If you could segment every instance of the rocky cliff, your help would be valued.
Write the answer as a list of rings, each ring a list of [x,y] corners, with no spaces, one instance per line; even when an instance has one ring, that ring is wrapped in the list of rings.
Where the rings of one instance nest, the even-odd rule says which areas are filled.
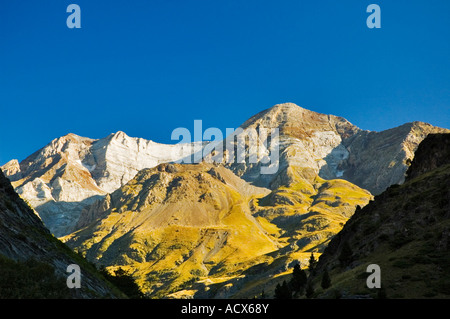
[[[406,180],[410,180],[427,172],[450,163],[450,139],[449,134],[429,134],[423,144],[420,144],[416,152],[413,160],[406,174],[407,176]]]
[[[210,153],[212,144],[201,146],[205,161],[213,157],[240,177],[253,185],[275,190],[295,183],[294,175],[299,175],[313,184],[317,175],[324,180],[344,179],[375,194],[379,194],[391,185],[402,183],[417,146],[429,134],[450,131],[419,122],[410,123],[382,132],[371,132],[360,129],[342,117],[317,113],[290,103],[276,105],[255,115],[241,125],[230,141],[217,142],[245,151],[242,158],[223,147]],[[164,145],[140,138],[133,138],[120,131],[98,140],[70,134],[56,139],[21,162],[13,160],[1,167],[12,182],[17,192],[35,208],[48,228],[57,236],[62,236],[76,230],[82,210],[127,183],[142,169],[154,167],[161,163],[173,162],[184,158],[198,149],[189,144]],[[279,132],[278,140],[261,132],[277,128]],[[263,175],[262,170],[270,165],[275,170]],[[255,148],[248,137],[258,142],[259,147]]]
[[[426,123],[420,122],[414,122],[405,124],[395,128],[380,132],[371,132],[363,131],[348,139],[342,142],[349,151],[349,156],[340,166],[342,173],[341,177],[359,186],[369,190],[372,194],[377,195],[387,189],[390,185],[404,183],[406,172],[413,158],[418,145],[430,134],[435,133],[450,133],[450,130],[436,127]]]
[[[71,134],[56,139],[43,148],[28,157],[19,164],[17,160],[13,160],[4,165],[2,169],[12,182],[17,192],[33,206],[39,214],[47,227],[57,236],[64,235],[71,232],[78,219],[83,208],[128,182],[141,169],[155,166],[159,163],[173,161],[186,155],[185,151],[190,152],[189,145],[165,145],[142,139],[129,137],[124,132],[117,132],[102,139],[96,140]]]
[[[253,164],[248,160],[252,152],[248,145],[244,146],[248,152],[245,163],[234,162],[226,165],[244,179],[257,185],[273,189],[286,183],[286,169],[291,166],[301,167],[312,171],[325,179],[331,179],[338,178],[346,180],[368,190],[373,194],[379,194],[391,185],[400,183],[404,181],[406,171],[420,142],[430,133],[449,133],[450,130],[436,127],[422,122],[408,123],[392,129],[380,132],[374,132],[362,130],[343,118],[338,116],[322,114],[308,110],[291,103],[285,103],[276,105],[255,115],[240,126],[244,132],[237,134],[235,144],[245,140],[238,135],[249,136],[254,132],[259,132],[260,128],[279,128],[279,142],[275,144],[260,135],[254,138],[266,147],[268,154],[278,148],[280,154],[276,174],[260,175],[262,163]]]

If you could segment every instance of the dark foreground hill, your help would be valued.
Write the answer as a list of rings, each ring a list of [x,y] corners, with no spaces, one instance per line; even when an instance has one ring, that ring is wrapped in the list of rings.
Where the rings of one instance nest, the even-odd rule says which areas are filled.
[[[96,269],[82,258],[74,253],[47,230],[38,216],[17,194],[6,177],[0,171],[0,298],[89,298],[110,298],[125,297],[121,293],[102,277]],[[73,274],[73,270],[67,273],[67,267],[73,264],[79,265],[81,274],[80,288],[69,288],[66,283],[67,277]]]
[[[450,298],[450,134],[430,134],[419,146],[409,170],[405,184],[392,186],[362,209],[358,209],[339,234],[334,237],[320,258],[313,281],[315,289],[315,296],[321,298],[352,297],[425,298]],[[371,273],[366,272],[368,264],[376,264],[380,266],[381,274],[381,288],[368,288],[365,282]],[[331,288],[323,289],[320,285],[325,268],[329,272],[331,279]]]

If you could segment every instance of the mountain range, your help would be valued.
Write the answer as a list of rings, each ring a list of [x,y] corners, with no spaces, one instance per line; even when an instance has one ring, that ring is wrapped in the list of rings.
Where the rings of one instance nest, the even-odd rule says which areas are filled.
[[[261,163],[249,163],[248,158],[251,154],[248,150],[245,163],[225,163],[234,173],[250,183],[273,190],[280,186],[290,184],[287,172],[290,166],[300,168],[305,176],[317,174],[324,179],[344,179],[369,191],[375,195],[381,193],[390,185],[403,182],[406,170],[418,145],[429,133],[449,132],[445,129],[439,128],[420,122],[408,123],[393,129],[380,132],[363,131],[341,117],[322,114],[307,110],[292,103],[276,105],[255,115],[240,126],[246,135],[247,130],[263,127],[279,129],[279,157],[278,170],[273,174],[260,174]],[[178,161],[192,153],[195,149],[192,144],[162,144],[140,138],[130,137],[120,131],[98,140],[78,136],[72,133],[54,140],[22,161],[13,160],[0,167],[6,176],[11,180],[16,191],[36,209],[47,227],[57,236],[63,236],[73,231],[83,208],[126,184],[141,169],[154,167],[159,164]],[[272,150],[273,144],[268,142],[267,149]]]
[[[381,132],[362,130],[341,117],[317,113],[290,103],[276,105],[255,115],[241,125],[231,143],[247,150],[243,163],[236,160],[212,162],[207,161],[209,153],[203,154],[205,161],[195,164],[176,164],[200,148],[207,150],[209,143],[167,145],[128,136],[121,131],[97,140],[70,134],[56,139],[21,162],[14,159],[1,167],[19,195],[32,205],[51,232],[90,261],[113,270],[120,266],[132,272],[143,291],[153,297],[246,297],[255,295],[266,289],[273,289],[273,279],[282,278],[297,261],[305,266],[312,251],[319,255],[357,209],[366,206],[373,198],[395,184],[402,184],[419,143],[430,133],[450,133],[450,131],[420,122],[409,123]],[[277,170],[271,174],[261,174],[261,168],[266,163],[249,161],[255,151],[243,137],[256,133],[256,139],[263,141],[266,154],[280,153],[275,158]],[[280,131],[277,141],[261,134],[262,128],[275,128]],[[220,151],[213,157],[223,159],[230,155]]]
[[[48,228],[58,237],[71,232],[80,215],[82,208],[109,193],[128,182],[141,169],[158,165],[156,164],[177,160],[177,153],[180,158],[185,156],[184,151],[185,145],[166,145],[157,143],[139,138],[132,138],[120,131],[99,140],[81,137],[71,133],[54,140],[22,161],[13,160],[2,166],[2,170],[11,181],[17,192],[35,208]]]

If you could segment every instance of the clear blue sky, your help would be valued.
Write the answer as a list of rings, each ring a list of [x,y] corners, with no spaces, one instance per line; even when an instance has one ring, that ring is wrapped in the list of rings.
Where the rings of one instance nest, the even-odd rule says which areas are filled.
[[[291,102],[318,112],[342,116],[361,128],[379,131],[417,120],[450,129],[450,0],[351,0],[291,1],[235,0],[144,0],[122,1],[76,0],[30,1],[0,0],[0,165],[13,158],[23,159],[55,138],[70,133],[99,139],[119,130],[131,135],[169,144],[172,130],[178,127],[192,129],[194,119],[203,119],[203,127],[235,128],[251,116],[277,103]],[[81,7],[81,29],[69,29],[66,25],[66,7],[74,2]],[[366,7],[374,2],[381,7],[381,29],[369,29],[366,25]]]

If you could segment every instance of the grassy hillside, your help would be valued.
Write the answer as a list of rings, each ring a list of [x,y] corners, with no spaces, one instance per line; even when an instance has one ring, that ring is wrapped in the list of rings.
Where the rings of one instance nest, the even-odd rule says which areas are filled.
[[[203,163],[196,165],[180,165],[164,164],[155,168],[141,171],[133,180],[83,214],[86,227],[64,238],[69,245],[95,263],[113,270],[120,267],[132,273],[143,290],[151,297],[248,297],[260,293],[264,288],[273,289],[270,280],[288,271],[291,264],[296,262],[305,263],[311,251],[320,252],[332,236],[339,231],[358,205],[365,205],[371,197],[370,193],[342,180],[326,181],[318,177],[311,181],[301,178],[296,169],[292,168],[291,184],[271,192],[267,189],[251,186],[224,167]]]
[[[332,240],[320,259],[318,274],[314,278],[317,297],[333,297],[338,296],[349,297],[357,295],[376,297],[379,293],[378,289],[370,289],[366,287],[366,280],[369,275],[366,271],[368,264],[378,264],[381,269],[381,286],[388,298],[450,298],[450,170],[449,157],[437,169],[432,154],[442,153],[443,144],[438,144],[436,150],[421,147],[427,156],[418,155],[417,159],[426,158],[425,162],[415,163],[413,167],[419,167],[422,174],[418,175],[409,171],[411,177],[403,185],[391,187],[362,209],[358,210],[348,222],[340,233]],[[321,275],[326,267],[331,275],[332,286],[324,291],[320,286]],[[428,170],[424,168],[428,165]]]

